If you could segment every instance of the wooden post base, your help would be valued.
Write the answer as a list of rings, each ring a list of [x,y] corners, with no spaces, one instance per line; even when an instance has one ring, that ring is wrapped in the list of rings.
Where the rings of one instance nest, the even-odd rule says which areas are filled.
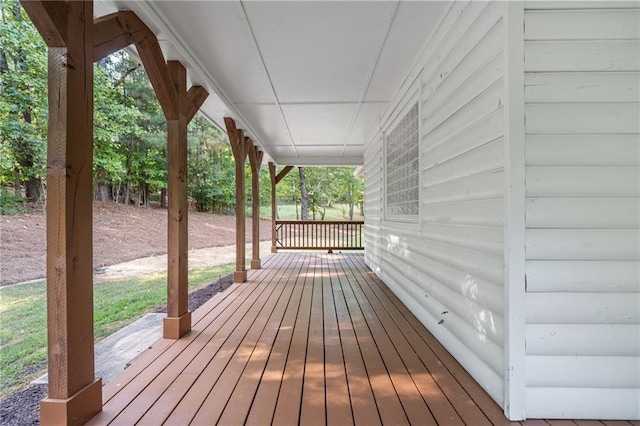
[[[84,424],[98,413],[102,411],[102,380],[99,378],[82,389],[68,399],[58,399],[46,398],[40,401],[40,422],[42,426],[53,425],[57,426],[62,425],[80,425]]]
[[[234,274],[234,283],[243,283],[247,281],[247,274],[246,270],[244,271],[236,271]]]
[[[188,312],[179,317],[170,317],[164,318],[163,325],[163,338],[168,339],[179,339],[186,334],[191,330],[191,312]]]
[[[277,253],[277,248],[276,246],[272,246],[271,249],[271,253]]]
[[[259,259],[252,259],[251,262],[251,269],[261,269],[261,260]]]

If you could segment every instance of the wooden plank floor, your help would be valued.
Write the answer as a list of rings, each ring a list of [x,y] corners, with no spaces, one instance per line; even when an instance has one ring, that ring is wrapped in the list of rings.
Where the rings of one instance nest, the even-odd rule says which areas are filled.
[[[213,298],[194,313],[192,332],[179,341],[161,340],[135,360],[132,365],[103,389],[104,410],[89,423],[95,425],[188,425],[268,425],[315,425],[384,424],[449,425],[632,425],[628,422],[530,421],[509,423],[497,405],[388,289],[365,267],[361,254],[281,253],[267,258],[261,270],[249,271],[249,282],[235,285]]]

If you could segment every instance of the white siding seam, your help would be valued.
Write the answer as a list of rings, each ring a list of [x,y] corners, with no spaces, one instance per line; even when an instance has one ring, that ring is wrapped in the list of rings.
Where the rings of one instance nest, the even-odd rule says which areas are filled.
[[[444,325],[452,334],[462,341],[465,341],[464,335],[474,336],[475,340],[465,342],[476,348],[478,354],[485,354],[482,358],[487,366],[491,369],[496,376],[501,377],[502,361],[501,356],[502,348],[501,344],[494,341],[490,335],[485,334],[478,329],[479,325],[471,323],[464,317],[457,314],[450,304],[444,303],[436,298],[428,295],[428,293],[421,289],[422,294],[418,294],[416,287],[406,287],[401,284],[403,280],[396,279],[399,275],[404,277],[403,273],[395,268],[395,265],[389,264],[385,270],[388,275],[395,276],[391,281],[396,282],[406,292],[412,294],[415,300],[421,300],[415,296],[421,296],[428,311],[433,318],[445,319],[441,322],[439,321],[424,325],[431,329],[438,326]],[[443,314],[446,310],[447,314]]]
[[[500,62],[496,59],[500,59],[503,53],[502,50],[498,50],[493,54],[460,85],[455,88],[447,97],[436,104],[432,106],[432,97],[425,96],[422,106],[428,111],[438,111],[442,110],[451,103],[455,96],[459,96],[464,93],[465,90],[478,87],[477,83],[474,79],[479,76],[482,76],[482,72],[488,70],[490,65],[494,65],[494,62]],[[460,109],[477,98],[484,90],[478,92],[476,91],[473,97],[462,104],[460,106],[457,110],[452,110],[448,116],[438,117],[436,118],[439,120],[438,124],[448,120],[452,116]],[[502,78],[501,76],[490,81],[487,85],[479,87],[490,87],[498,82]],[[429,124],[436,128],[432,123],[427,122],[422,124]],[[446,81],[446,77],[445,79],[441,85]],[[435,120],[435,116],[432,120]]]
[[[427,118],[422,119],[421,127],[421,131],[426,135],[434,131],[439,128],[448,121],[452,118],[468,110],[470,105],[474,104],[474,102],[483,96],[491,92],[491,90],[501,86],[503,78],[501,76],[498,78],[467,102],[454,111],[442,121],[428,130],[422,129],[422,125]],[[498,109],[501,109],[501,103],[500,102],[492,112]]]
[[[504,364],[505,389],[503,406],[505,415],[511,420],[521,420],[527,418],[526,381],[526,322],[525,318],[526,296],[526,241],[525,228],[526,224],[525,163],[526,154],[525,143],[526,124],[525,103],[525,48],[524,43],[525,25],[524,6],[522,2],[506,2],[505,7],[505,37],[504,44],[505,56],[504,82],[505,146],[505,190],[504,207],[505,211],[504,278],[505,327]]]

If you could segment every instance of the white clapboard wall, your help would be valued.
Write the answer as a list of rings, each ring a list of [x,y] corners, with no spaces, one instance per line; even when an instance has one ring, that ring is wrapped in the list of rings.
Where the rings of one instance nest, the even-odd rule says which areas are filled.
[[[640,418],[640,33],[640,3],[600,2],[530,2],[525,5],[525,50],[526,248],[526,417],[622,419]]]
[[[375,131],[365,149],[365,166],[366,262],[385,282],[492,397],[501,405],[504,397],[504,318],[504,204],[503,43],[503,2],[455,2],[426,45],[421,59],[397,97],[396,101],[380,124],[382,131]],[[420,215],[415,222],[394,221],[384,216],[384,179],[385,174],[383,132],[418,99],[420,106],[420,172],[421,176]]]

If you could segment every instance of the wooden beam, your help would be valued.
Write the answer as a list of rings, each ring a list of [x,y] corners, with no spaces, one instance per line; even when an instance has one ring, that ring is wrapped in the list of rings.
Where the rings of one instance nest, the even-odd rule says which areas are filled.
[[[21,4],[29,16],[31,20],[43,38],[48,47],[66,47],[68,35],[68,5],[66,1],[21,0]]]
[[[98,18],[94,20],[94,42],[93,61],[96,62],[107,56],[132,44],[140,41],[149,34],[150,30],[137,16],[134,12],[128,11],[120,11]]]
[[[252,252],[251,269],[261,269],[260,248],[260,204],[259,173],[264,153],[256,146],[252,145],[249,151],[250,164],[252,172]]]
[[[245,249],[245,237],[246,233],[245,214],[245,172],[244,167],[251,143],[249,138],[245,138],[243,130],[236,128],[235,121],[231,118],[225,117],[225,124],[235,160],[236,178],[236,270],[234,274],[234,282],[238,283],[245,282],[247,278],[246,270]]]
[[[204,102],[207,98],[209,94],[202,86],[192,86],[187,93],[187,102],[185,115],[188,122],[190,122],[198,111]]]
[[[294,167],[295,166],[286,166],[276,175],[275,182],[276,184],[280,182]]]
[[[165,59],[156,36],[149,29],[145,30],[146,35],[139,40],[135,44],[150,81],[153,87],[166,119],[169,120],[178,120],[177,97],[173,82],[169,73]]]
[[[292,170],[294,166],[286,166],[278,173],[276,173],[276,166],[273,162],[269,162],[268,166],[269,168],[271,184],[272,214],[272,242],[271,253],[277,253],[276,236],[277,205],[276,192],[277,184]]]
[[[49,376],[48,397],[41,401],[41,424],[82,424],[102,410],[101,380],[95,378],[94,367],[92,219],[93,105],[93,2],[64,2],[29,3],[27,7],[32,13],[35,9],[49,16],[38,15],[39,27],[51,45],[48,56],[48,86],[49,106],[47,162],[47,285],[48,369]],[[51,26],[55,26],[57,33],[52,39]],[[54,46],[66,40],[66,47]]]
[[[168,158],[168,282],[167,315],[164,322],[164,330],[163,334],[165,338],[179,339],[191,329],[191,314],[188,309],[188,227],[187,172],[187,119],[185,113],[187,109],[186,69],[179,61],[168,61],[167,70],[172,82],[172,88],[176,95],[176,102],[175,109],[179,111],[178,120],[167,120]]]
[[[269,162],[268,165],[270,177],[271,185],[271,195],[272,217],[272,223],[271,238],[272,240],[271,253],[277,253],[276,236],[277,203],[276,194],[277,180],[276,167],[273,162]]]

